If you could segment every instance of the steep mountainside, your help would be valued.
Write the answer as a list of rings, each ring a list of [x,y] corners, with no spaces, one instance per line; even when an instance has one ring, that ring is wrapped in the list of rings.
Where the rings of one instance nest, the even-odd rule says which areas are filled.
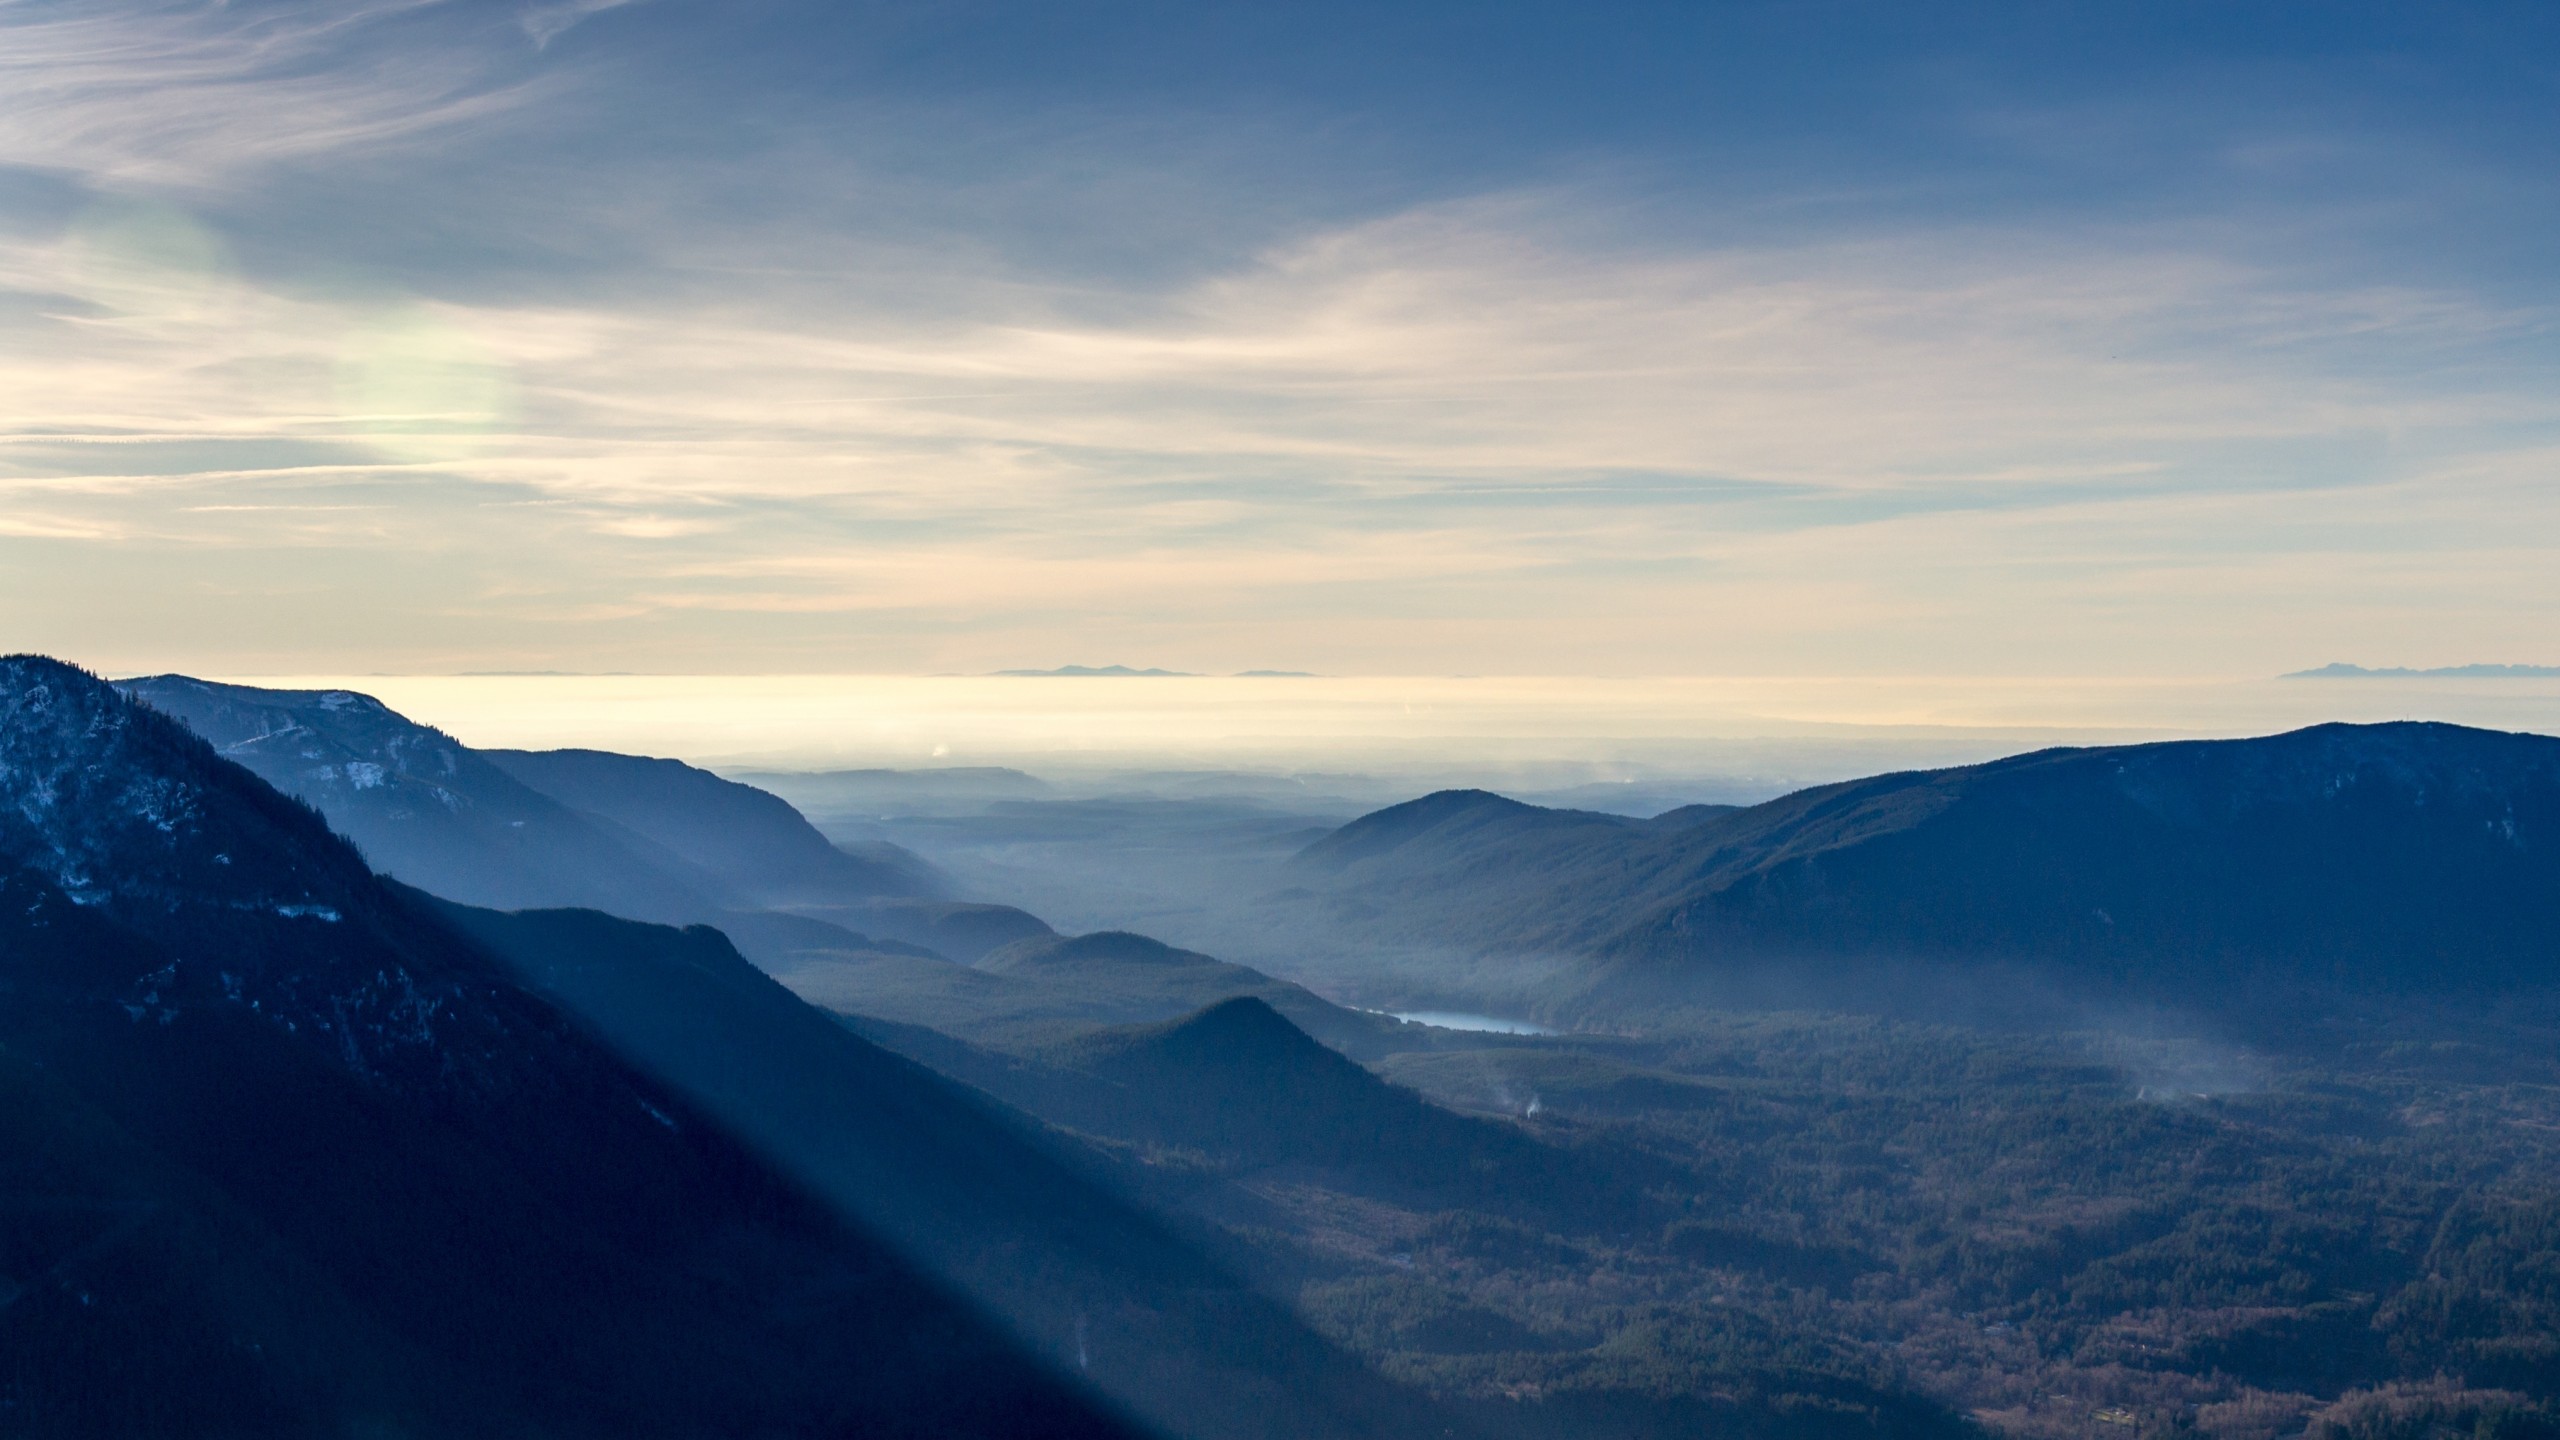
[[[2434,724],[2328,725],[2265,739],[2049,751],[1957,770],[1891,775],[1803,792],[1745,810],[1614,826],[1479,795],[1445,794],[1364,818],[1307,850],[1295,865],[1324,902],[1391,932],[1502,950],[1583,954],[1599,992],[1626,997],[1717,993],[1811,998],[1870,961],[1941,976],[1991,963],[2082,993],[2179,1002],[2251,992],[2369,996],[2421,992],[2482,993],[2549,983],[2560,926],[2560,740]]]
[[[733,904],[756,908],[853,904],[878,897],[935,896],[943,882],[922,859],[887,845],[862,858],[836,848],[780,797],[677,761],[579,749],[545,751],[491,750],[480,752],[489,762],[527,786],[585,814],[602,817],[716,878]]]
[[[0,1395],[13,1433],[730,1435],[739,1434],[1114,1434],[1121,1426],[901,1259],[768,1169],[683,1098],[628,1067],[427,906],[374,876],[319,820],[167,719],[69,666],[23,656],[0,661],[0,1129],[8,1205],[0,1208]]]
[[[500,909],[585,907],[658,923],[715,923],[763,964],[801,948],[861,945],[869,935],[971,959],[993,944],[1048,931],[1040,921],[1013,909],[937,899],[942,880],[924,861],[893,846],[873,846],[859,857],[836,850],[781,799],[676,762],[591,752],[478,752],[353,691],[281,691],[163,676],[122,682],[125,692],[182,722],[275,787],[316,807],[382,871],[449,900]]]
[[[651,920],[703,919],[725,908],[708,874],[690,872],[671,855],[647,856],[570,807],[514,779],[471,748],[400,715],[370,697],[346,691],[275,691],[161,675],[122,683],[125,693],[174,718],[278,789],[317,808],[382,871],[442,896],[502,908],[575,904]]]
[[[1094,1162],[1024,1119],[863,1039],[750,965],[715,930],[672,930],[583,911],[500,913],[447,905],[443,911],[648,1072],[663,1079],[906,1256],[955,1286],[1049,1356],[1168,1434],[1207,1437],[1403,1434],[1425,1421],[1418,1400],[1395,1392],[1093,1178]]]

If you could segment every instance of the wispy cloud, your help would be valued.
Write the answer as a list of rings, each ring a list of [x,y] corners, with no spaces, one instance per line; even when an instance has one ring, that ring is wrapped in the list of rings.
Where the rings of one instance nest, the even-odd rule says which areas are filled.
[[[439,0],[363,0],[295,5],[116,0],[72,7],[41,0],[0,0],[0,163],[109,181],[203,186],[246,166],[379,143],[494,114],[525,99],[526,83],[506,81],[485,49],[467,46],[400,44],[383,32],[434,9]]]
[[[562,0],[562,3],[527,4],[518,21],[537,47],[547,47],[552,40],[595,15],[631,4],[636,0]]]
[[[432,4],[61,6],[0,0],[0,164],[71,178],[73,219],[0,229],[0,523],[23,594],[146,568],[203,623],[274,628],[271,592],[292,575],[330,593],[332,645],[453,647],[477,632],[598,664],[841,667],[849,643],[888,665],[965,669],[1108,633],[1207,669],[1206,641],[1336,669],[1868,666],[1921,646],[1946,657],[2225,654],[2238,666],[2415,579],[2406,554],[2469,555],[2424,608],[2432,623],[2499,624],[2558,505],[2541,484],[2560,414],[2547,385],[2549,309],[2475,288],[2271,258],[2200,218],[2122,223],[1912,216],[1777,236],[1637,218],[1624,173],[1360,207],[1186,264],[1064,274],[974,230],[1002,197],[901,204],[941,180],[803,143],[727,155],[589,149],[550,158],[564,81],[526,59],[607,3],[533,4],[484,25]],[[424,261],[331,269],[235,218],[269,173],[322,178],[408,207],[322,216],[352,233],[417,226]],[[1204,198],[1149,190],[1136,153],[1092,163],[1127,227],[1178,230]],[[472,132],[483,146],[416,196],[386,182],[427,139]],[[2269,617],[2250,628],[2208,618],[2229,604]],[[148,626],[110,605],[99,625]]]
[[[2406,482],[2410,454],[2560,417],[2532,388],[2482,382],[2485,353],[2540,332],[2544,319],[2439,293],[2302,290],[2230,262],[2164,248],[2126,253],[1972,232],[1785,250],[1623,254],[1572,249],[1545,219],[1572,199],[1548,194],[1433,208],[1302,242],[1148,304],[1141,319],[1075,325],[1041,302],[929,324],[843,309],[459,307],[368,309],[239,288],[214,312],[60,320],[48,362],[13,368],[0,425],[88,444],[97,464],[13,482],[53,506],[85,490],[100,534],[153,534],[199,546],[408,544],[474,493],[513,510],[498,547],[612,593],[629,610],[992,616],[1187,605],[1236,617],[1332,614],[1338,594],[1526,583],[1590,604],[1746,572],[1761,605],[1783,595],[1803,626],[1841,626],[1885,608],[1921,614],[1920,592],[2012,594],[2003,570],[2061,555],[2093,567],[2154,564],[2127,550],[2128,520],[2238,526],[2263,551],[2298,501],[2214,512],[2212,498]],[[333,447],[275,469],[135,475],[116,456],[214,438]],[[350,484],[380,491],[371,508],[212,525],[206,498]],[[78,297],[75,263],[21,252],[14,272]]]

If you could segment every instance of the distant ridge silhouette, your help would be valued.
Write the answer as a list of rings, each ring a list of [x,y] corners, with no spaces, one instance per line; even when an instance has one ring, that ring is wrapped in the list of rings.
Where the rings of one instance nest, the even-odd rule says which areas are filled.
[[[2385,667],[2371,668],[2344,662],[2335,662],[2313,669],[2288,673],[2278,678],[2288,679],[2371,678],[2560,678],[2560,666],[2521,664],[2496,664],[2480,663],[2431,668]]]

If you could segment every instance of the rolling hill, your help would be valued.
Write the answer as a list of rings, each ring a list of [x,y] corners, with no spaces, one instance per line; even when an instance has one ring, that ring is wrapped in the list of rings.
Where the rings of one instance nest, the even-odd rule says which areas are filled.
[[[1240,995],[1260,998],[1328,1045],[1363,1058],[1427,1043],[1421,1027],[1337,1005],[1302,987],[1254,970],[1122,931],[1069,937],[1042,934],[997,947],[968,967],[913,954],[811,949],[787,956],[774,973],[797,994],[829,1011],[929,1028],[1018,1055],[1098,1027],[1161,1022]]]
[[[1051,1043],[1009,1053],[982,1048],[924,1027],[853,1015],[846,1023],[887,1047],[1071,1131],[1184,1155],[1233,1180],[1282,1171],[1303,1182],[1430,1212],[1456,1209],[1517,1217],[1550,1228],[1659,1222],[1644,1192],[1670,1174],[1667,1168],[1592,1134],[1569,1146],[1538,1138],[1509,1121],[1456,1113],[1380,1076],[1306,1033],[1259,996],[1238,996],[1160,1023],[1092,1028]],[[1217,1211],[1218,1202],[1193,1196],[1194,1207]]]

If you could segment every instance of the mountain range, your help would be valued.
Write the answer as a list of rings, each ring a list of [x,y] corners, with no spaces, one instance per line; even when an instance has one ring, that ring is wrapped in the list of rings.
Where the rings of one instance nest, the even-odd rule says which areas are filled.
[[[1646,820],[1535,808],[1482,792],[1443,792],[1363,817],[1305,848],[1290,865],[1307,904],[1388,938],[1578,957],[1558,1003],[1626,1006],[1671,1000],[1798,1004],[1952,987],[2014,1000],[2040,995],[2245,1010],[2245,997],[2327,1000],[2498,994],[2549,984],[2560,927],[2560,740],[2430,723],[2322,726],[2261,739],[2051,750],[1966,768],[1888,775],[1811,789],[1745,809],[1697,805]]]
[[[2329,726],[2256,740],[2061,750],[1636,818],[1450,790],[1309,834],[1292,819],[1217,873],[1258,877],[1276,965],[1305,937],[1441,957],[1446,990],[1537,974],[1559,1034],[1461,1033],[1347,1008],[1286,979],[1122,930],[1063,937],[1024,912],[968,903],[897,850],[831,847],[781,798],[674,762],[593,752],[474,752],[346,691],[280,695],[162,678],[121,693],[70,667],[20,656],[0,663],[0,1420],[8,1434],[1059,1434],[1629,1437],[1710,1430],[1765,1440],[1953,1440],[1977,1417],[2026,1435],[2131,1423],[2231,1440],[2285,1433],[2539,1437],[2560,1421],[2549,1316],[2551,936],[2560,933],[2560,741],[2435,725]],[[287,796],[133,695],[152,691],[309,798]],[[1949,1019],[1954,996],[1976,1017],[2070,1019],[2065,1028],[1907,1023],[1854,1010]],[[455,886],[516,884],[503,909],[405,884],[440,867]],[[930,946],[851,923],[901,906]],[[641,919],[539,899],[553,890],[629,906]],[[331,825],[402,858],[389,879]],[[2198,1024],[2118,1025],[2145,1005]],[[1080,809],[1071,842],[1122,812]],[[2283,1048],[2326,1023],[2339,1044]]]
[[[586,750],[539,752],[474,749],[354,691],[280,691],[160,675],[120,683],[125,693],[175,718],[278,789],[316,807],[383,872],[445,898],[498,909],[582,907],[654,922],[716,924],[759,959],[811,945],[860,945],[875,937],[968,955],[1048,928],[1022,912],[951,900],[946,879],[920,858],[891,845],[837,848],[779,797],[680,762]]]
[[[0,1213],[1,1395],[13,1434],[283,1435],[382,1432],[475,1435],[937,1434],[1107,1436],[1130,1431],[1096,1392],[1068,1381],[909,1260],[766,1163],[678,1090],[635,1068],[423,898],[377,877],[320,819],[167,718],[70,666],[22,656],[0,664],[0,1126],[8,1205]]]
[[[1372,1052],[1394,1022],[1341,1009],[1288,982],[1129,934],[1066,939],[1020,908],[948,898],[948,879],[896,845],[835,846],[778,795],[677,761],[591,750],[476,750],[354,691],[287,692],[165,676],[121,683],[125,693],[181,720],[227,755],[319,810],[389,874],[443,898],[490,910],[585,909],[658,923],[711,926],[802,994],[838,1010],[925,1023],[970,1036],[1171,1018],[1233,995],[1262,995],[1326,1041]],[[1012,771],[968,770],[960,783],[1012,790],[1039,783]]]

